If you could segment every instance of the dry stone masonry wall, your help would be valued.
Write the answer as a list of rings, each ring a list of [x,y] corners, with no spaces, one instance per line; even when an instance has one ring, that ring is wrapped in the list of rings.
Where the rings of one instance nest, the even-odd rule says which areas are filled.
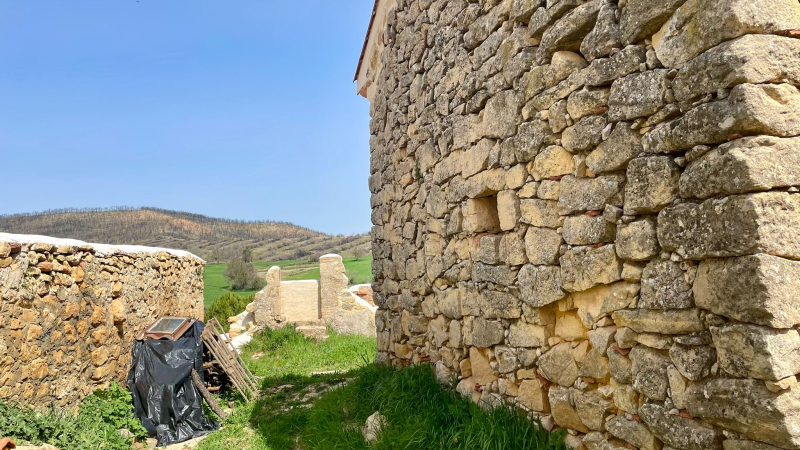
[[[130,363],[130,353],[135,336],[160,315],[176,315],[203,319],[203,261],[187,252],[140,247],[114,247],[35,236],[0,234],[0,400],[29,404],[42,408],[72,406],[95,389],[106,386],[113,380],[124,382]]]
[[[377,305],[378,359],[399,366],[430,361],[441,379],[459,378],[458,390],[476,401],[494,404],[506,398],[539,415],[546,426],[570,429],[569,443],[576,448],[598,449],[759,450],[800,448],[800,333],[800,91],[800,4],[793,0],[390,0],[385,19],[377,19],[380,45],[365,54],[380,57],[371,104],[371,175],[375,301]]]

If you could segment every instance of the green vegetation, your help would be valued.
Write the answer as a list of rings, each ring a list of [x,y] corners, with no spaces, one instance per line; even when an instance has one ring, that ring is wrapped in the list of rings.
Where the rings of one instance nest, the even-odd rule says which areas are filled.
[[[230,292],[226,292],[209,306],[206,311],[205,320],[207,321],[213,318],[217,319],[227,333],[229,330],[230,325],[227,321],[228,318],[239,314],[245,310],[246,306],[254,301],[254,294],[239,295]]]
[[[484,410],[450,389],[442,389],[428,364],[399,370],[371,365],[375,352],[375,339],[332,334],[327,341],[317,342],[304,337],[290,328],[258,334],[244,350],[244,359],[256,375],[265,377],[262,385],[264,397],[256,403],[239,403],[223,424],[225,428],[212,434],[200,444],[199,450],[218,450],[236,448],[256,450],[313,449],[517,449],[566,450],[560,435],[550,434],[513,407],[506,406]],[[378,410],[384,417],[388,424],[379,435],[377,442],[369,446],[362,438],[361,429],[367,418]],[[322,370],[340,370],[319,375],[311,374]]]
[[[233,290],[247,290],[260,289],[264,287],[266,282],[263,278],[259,276],[253,263],[245,260],[245,258],[237,258],[230,262],[223,273],[223,275]]]
[[[228,292],[241,295],[253,294],[259,291],[257,289],[245,290],[232,290],[223,274],[227,267],[227,264],[211,264],[205,266],[204,273],[204,302],[206,306],[210,306],[214,301],[223,295]]]
[[[207,264],[204,271],[204,304],[209,307],[213,302],[227,292],[231,292],[239,295],[254,294],[259,289],[247,289],[239,290],[233,289],[223,275],[228,265],[224,264]],[[300,260],[285,260],[273,262],[257,262],[253,264],[259,271],[264,272],[273,266],[278,266],[287,272],[297,271],[297,273],[289,274],[284,276],[284,280],[318,280],[320,276],[318,264]],[[351,284],[368,283],[372,281],[372,274],[371,269],[372,257],[368,255],[360,258],[345,258],[343,262],[349,278],[351,278]]]
[[[99,390],[84,399],[75,416],[64,411],[51,410],[47,413],[37,412],[25,407],[0,402],[0,436],[10,437],[16,440],[18,444],[25,441],[35,444],[49,444],[62,449],[73,448],[85,449],[126,450],[131,448],[133,440],[123,436],[117,431],[124,428],[129,430],[139,439],[146,437],[146,432],[139,421],[134,418],[130,392],[121,387],[115,381],[108,390]]]
[[[365,360],[374,360],[376,349],[376,339],[355,335],[342,335],[329,330],[328,340],[320,341],[310,339],[297,332],[291,326],[278,330],[267,330],[255,336],[253,340],[243,348],[242,353],[244,359],[253,373],[271,379],[279,379],[286,376],[309,376],[312,372],[335,371],[345,372],[358,367]]]

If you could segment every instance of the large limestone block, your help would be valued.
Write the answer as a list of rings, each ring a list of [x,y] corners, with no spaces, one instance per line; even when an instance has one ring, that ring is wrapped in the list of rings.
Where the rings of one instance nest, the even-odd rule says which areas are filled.
[[[505,331],[502,323],[497,321],[491,321],[481,318],[475,318],[472,322],[472,344],[477,347],[482,348],[487,348],[502,343],[504,339],[504,333]]]
[[[644,150],[653,153],[667,153],[685,150],[701,144],[719,144],[727,141],[734,135],[749,136],[762,134],[783,137],[790,137],[800,134],[800,92],[793,86],[787,84],[765,85],[742,84],[733,88],[726,99],[700,105],[692,109],[679,119],[659,126],[644,135]]]
[[[519,318],[521,314],[520,305],[520,301],[512,293],[484,289],[468,288],[465,293],[463,289],[454,290],[457,292],[463,292],[462,303],[462,311],[464,315],[479,316],[489,319],[504,318],[508,319],[513,318]],[[448,315],[447,309],[442,308],[442,313],[449,317],[453,317],[453,314]]]
[[[608,121],[606,115],[590,115],[579,120],[572,126],[565,129],[562,134],[562,146],[569,152],[575,153],[590,150],[602,142],[603,130],[608,126]]]
[[[560,146],[549,146],[536,156],[531,174],[536,181],[549,178],[556,177],[572,173],[575,169],[575,163],[573,159],[573,155]]]
[[[612,378],[618,383],[629,384],[632,382],[631,369],[631,363],[630,358],[620,353],[612,347],[607,353],[609,362],[609,371]]]
[[[660,61],[667,67],[679,67],[702,52],[723,42],[747,34],[774,34],[787,30],[800,28],[800,6],[795,0],[689,0],[677,10],[673,16],[662,28],[654,39],[653,45]]]
[[[729,379],[721,378],[690,385],[686,391],[686,411],[693,416],[702,418],[707,422],[734,432],[743,434],[751,439],[790,449],[800,448],[800,390],[794,389],[774,393],[767,389],[763,381],[750,379]]]
[[[612,409],[612,402],[606,398],[597,390],[589,390],[578,394],[574,396],[575,409],[580,420],[588,429],[598,431],[604,431],[606,418]]]
[[[646,47],[633,45],[625,48],[608,58],[595,59],[587,68],[581,71],[581,75],[586,86],[597,86],[610,85],[615,80],[640,70],[641,64],[646,62]]]
[[[680,195],[684,198],[698,198],[703,199],[718,195],[726,195],[769,190],[775,188],[800,185],[800,138],[779,138],[767,136],[758,136],[739,139],[722,145],[709,151],[700,158],[689,164],[680,179]]]
[[[566,111],[573,121],[579,120],[584,117],[589,115],[596,114],[599,109],[608,106],[608,99],[611,92],[609,88],[584,88],[584,89],[574,92],[569,96],[566,105]]]
[[[712,367],[717,361],[717,353],[714,348],[705,346],[688,346],[676,343],[670,348],[669,354],[671,359],[681,376],[693,381],[698,381],[708,376],[711,372]]]
[[[647,309],[667,309],[690,308],[694,307],[692,292],[692,284],[694,280],[692,275],[681,269],[680,264],[667,260],[654,260],[647,264],[642,274],[640,300],[637,307]]]
[[[658,31],[661,27],[686,0],[666,0],[662,1],[642,0],[629,0],[621,10],[620,24],[621,38],[624,45],[631,44],[650,37]]]
[[[644,423],[636,421],[632,419],[628,419],[621,415],[619,415],[609,419],[606,423],[606,428],[610,434],[631,444],[637,448],[644,450],[659,450],[662,448],[661,443],[648,428]]]
[[[654,114],[666,104],[666,93],[669,86],[669,80],[667,76],[668,70],[664,69],[659,69],[633,74],[617,80],[612,84],[611,93],[608,103],[609,108],[608,113],[609,121],[615,122],[629,120]]]
[[[666,407],[658,404],[651,403],[643,405],[639,410],[639,415],[658,438],[671,447],[687,450],[722,450],[723,435],[721,431],[701,425],[698,421],[675,414],[670,414]]]
[[[617,229],[617,234],[615,244],[617,252],[620,258],[629,260],[640,261],[652,259],[658,255],[660,251],[660,247],[657,237],[657,228],[656,221],[652,218],[645,218],[645,219],[621,225]]]
[[[495,95],[487,101],[483,116],[482,129],[484,137],[503,139],[515,135],[517,127],[518,113],[522,103],[521,95],[512,90],[505,90]]]
[[[800,262],[763,254],[757,254],[738,258],[704,260],[699,266],[693,288],[696,305],[720,315],[746,322],[779,328],[789,328],[800,324],[800,298],[797,294],[800,290]]]
[[[521,321],[511,325],[509,331],[509,335],[507,339],[508,345],[515,347],[541,347],[546,344],[547,339],[549,336],[546,326],[530,324]]]
[[[754,378],[775,381],[800,373],[800,334],[795,330],[777,330],[760,326],[743,324],[732,324],[720,327],[712,327],[711,330],[719,359],[720,368],[731,376],[747,378]]]
[[[474,282],[490,282],[505,286],[509,286],[513,285],[517,277],[518,270],[512,268],[508,266],[500,265],[496,266],[483,264],[484,263],[477,263],[473,265],[472,278]]]
[[[615,238],[615,233],[616,227],[613,223],[607,222],[603,216],[578,215],[565,217],[564,225],[562,231],[564,239],[569,245],[589,245],[593,244],[613,242]]]
[[[561,181],[560,194],[558,205],[560,212],[565,215],[588,211],[599,211],[604,209],[607,204],[615,206],[622,206],[622,198],[625,179],[625,175],[606,175],[593,178],[577,178],[568,174]]]
[[[678,334],[687,334],[701,332],[705,330],[705,328],[698,309],[662,310],[629,309],[614,312],[612,316],[617,326],[630,328],[639,333]]]
[[[560,266],[535,266],[530,264],[524,266],[520,271],[518,277],[522,301],[530,306],[537,307],[545,306],[560,300],[566,296],[566,292],[562,289],[561,270]]]
[[[482,349],[475,347],[470,347],[469,352],[469,357],[472,374],[472,378],[475,384],[483,385],[487,385],[498,379],[490,365],[489,349]]]
[[[596,20],[603,2],[599,1],[592,1],[576,8],[557,21],[543,33],[538,52],[538,57],[541,62],[547,61],[555,52],[564,50],[571,51],[575,51],[579,50],[584,37],[591,32],[595,25]]]
[[[468,178],[486,169],[487,167],[489,156],[496,144],[492,139],[484,139],[479,142],[465,151],[460,158],[461,168],[461,173],[463,178]]]
[[[586,159],[586,164],[590,171],[596,174],[624,169],[628,166],[629,161],[638,156],[643,150],[642,141],[642,137],[637,130],[631,129],[631,124],[626,122],[622,122],[615,125],[608,139],[599,144],[589,155]]]
[[[749,34],[728,42],[723,43],[687,62],[675,78],[672,84],[676,100],[685,101],[744,83],[776,83],[787,82],[800,85],[800,62],[796,56],[800,51],[800,41],[792,38],[772,35]]]
[[[540,357],[538,364],[543,376],[548,380],[558,385],[567,387],[571,386],[579,376],[579,370],[573,356],[570,343],[563,343],[554,347]]]
[[[614,49],[618,49],[622,47],[620,40],[620,29],[617,17],[619,11],[616,5],[610,2],[606,2],[601,8],[594,28],[584,39],[581,45],[581,52],[589,61],[602,57],[608,56]]]
[[[667,369],[672,363],[668,356],[656,350],[648,348],[643,345],[638,345],[630,351],[632,383],[634,389],[648,398],[654,400],[662,401],[666,399],[669,386],[669,381],[667,375]]]
[[[580,395],[579,391],[575,391],[567,387],[554,386],[549,389],[548,397],[554,421],[561,427],[576,430],[585,433],[589,431],[580,419],[574,405],[574,398],[575,394]]]
[[[530,379],[528,380],[523,380],[519,387],[517,401],[526,407],[534,411],[545,413],[549,413],[550,409],[547,392],[539,379]]]
[[[559,255],[559,250],[562,243],[562,235],[555,230],[549,228],[529,227],[526,233],[525,240],[526,253],[530,263],[536,265],[553,265],[558,263]]]
[[[800,260],[800,235],[796,232],[800,227],[800,196],[782,192],[762,193],[732,196],[720,200],[714,199],[697,204],[685,203],[665,208],[658,216],[658,238],[663,249],[675,252],[687,259],[701,259],[711,257],[738,256],[757,253],[766,253]]]
[[[587,247],[576,247],[566,252],[561,258],[561,276],[564,289],[573,292],[585,291],[599,284],[608,284],[621,280],[622,262],[617,256],[613,244],[597,248]]]
[[[536,227],[559,228],[563,223],[564,219],[559,213],[558,202],[553,200],[531,199],[522,199],[520,205],[522,221]]]
[[[633,159],[628,165],[627,174],[628,179],[625,189],[624,212],[629,215],[657,212],[669,205],[677,198],[681,169],[669,156],[651,156]]]
[[[501,229],[506,231],[514,229],[518,223],[521,216],[520,207],[520,200],[516,191],[511,190],[507,190],[498,193],[497,198],[497,204],[499,224]]]

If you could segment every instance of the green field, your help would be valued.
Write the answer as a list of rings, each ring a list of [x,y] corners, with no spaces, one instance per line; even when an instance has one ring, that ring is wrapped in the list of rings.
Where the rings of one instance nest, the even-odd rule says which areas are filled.
[[[226,292],[232,292],[238,294],[247,294],[257,292],[256,290],[232,290],[223,275],[228,264],[210,264],[205,266],[204,278],[205,287],[204,292],[204,302],[206,307]],[[311,263],[307,261],[285,260],[273,262],[259,262],[254,264],[258,272],[264,272],[273,266],[280,266],[284,272],[284,280],[290,281],[297,280],[318,280],[320,276],[318,263]],[[368,283],[372,281],[372,274],[371,269],[372,259],[371,255],[360,258],[345,258],[343,262],[348,275],[358,283]]]

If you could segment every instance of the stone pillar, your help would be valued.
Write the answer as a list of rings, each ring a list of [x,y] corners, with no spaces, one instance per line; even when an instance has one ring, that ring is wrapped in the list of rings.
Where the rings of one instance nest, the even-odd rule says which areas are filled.
[[[283,308],[280,285],[281,283],[281,269],[277,266],[272,266],[267,273],[267,286],[255,296],[255,322],[259,325],[263,325],[272,322],[283,313]]]
[[[341,256],[336,254],[328,254],[320,257],[320,319],[327,320],[331,318],[339,308],[339,303],[340,293],[347,289],[348,282]]]

